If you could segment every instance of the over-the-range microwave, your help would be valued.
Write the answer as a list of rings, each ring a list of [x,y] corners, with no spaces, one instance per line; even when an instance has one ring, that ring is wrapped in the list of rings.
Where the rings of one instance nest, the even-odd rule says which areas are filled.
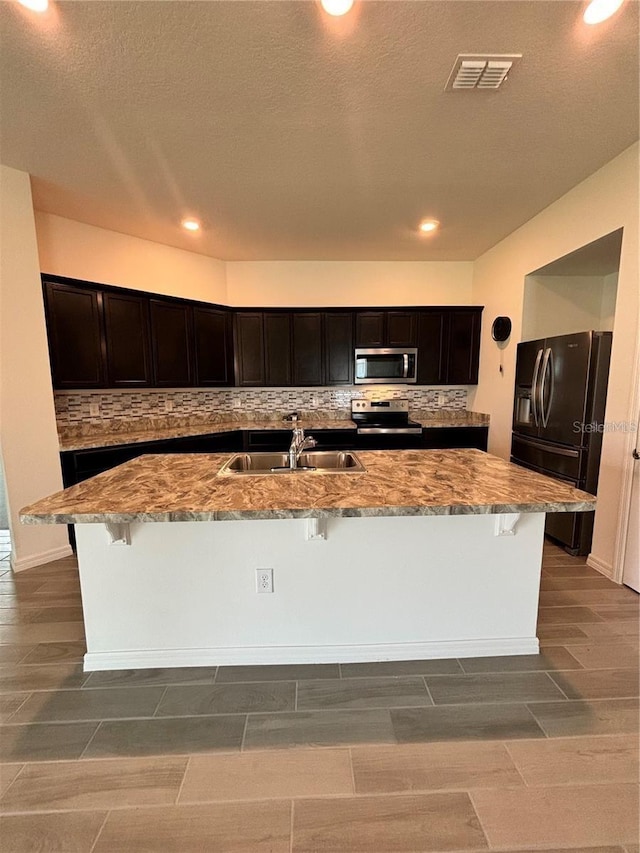
[[[373,348],[355,348],[355,365],[354,378],[355,384],[415,384],[417,380],[417,348],[390,348],[377,347]]]

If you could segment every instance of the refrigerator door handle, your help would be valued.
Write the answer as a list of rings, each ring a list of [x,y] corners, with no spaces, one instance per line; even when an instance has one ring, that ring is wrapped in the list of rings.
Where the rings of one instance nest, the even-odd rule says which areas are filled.
[[[540,399],[541,419],[543,428],[547,427],[549,420],[554,389],[553,366],[553,357],[551,347],[545,350],[543,363],[541,371],[540,388]],[[545,406],[545,394],[548,371],[550,375],[550,385],[548,399]]]
[[[537,405],[537,399],[538,387],[537,389],[539,370],[540,372],[540,366],[543,354],[543,349],[539,349],[537,354],[533,373],[531,389],[531,404],[534,420],[535,427],[539,426],[538,410]]]

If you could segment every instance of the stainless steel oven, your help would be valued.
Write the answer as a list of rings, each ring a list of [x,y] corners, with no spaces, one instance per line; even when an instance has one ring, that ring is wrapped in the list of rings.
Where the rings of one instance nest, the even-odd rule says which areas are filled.
[[[417,348],[355,348],[355,384],[415,384],[417,380]]]

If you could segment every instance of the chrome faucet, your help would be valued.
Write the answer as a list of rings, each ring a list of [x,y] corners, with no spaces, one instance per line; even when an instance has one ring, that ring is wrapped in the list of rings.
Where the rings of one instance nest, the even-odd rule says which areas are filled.
[[[315,447],[317,443],[313,437],[305,437],[303,428],[295,427],[293,431],[291,444],[289,450],[289,465],[290,469],[296,469],[298,466],[298,461],[301,454],[304,450]]]

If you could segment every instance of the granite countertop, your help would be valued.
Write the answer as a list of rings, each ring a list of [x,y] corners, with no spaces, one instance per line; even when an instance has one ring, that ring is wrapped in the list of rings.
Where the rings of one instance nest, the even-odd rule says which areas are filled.
[[[250,419],[209,420],[197,419],[190,423],[183,419],[165,417],[145,422],[143,426],[138,426],[130,421],[111,421],[107,429],[100,425],[90,424],[83,434],[82,426],[61,432],[59,439],[61,452],[86,449],[93,449],[112,446],[243,430],[285,430],[293,428],[290,423],[271,417]],[[445,411],[411,412],[411,418],[426,427],[452,427],[489,426],[489,415],[463,410],[459,411]],[[354,422],[347,416],[338,417],[314,416],[310,414],[297,422],[304,430],[335,429],[356,430]]]
[[[452,515],[518,512],[588,511],[595,509],[595,498],[564,483],[533,472],[477,450],[365,451],[357,453],[367,472],[326,474],[294,473],[242,476],[217,476],[221,467],[229,458],[229,454],[144,455],[20,510],[23,523],[162,522],[349,516]]]

